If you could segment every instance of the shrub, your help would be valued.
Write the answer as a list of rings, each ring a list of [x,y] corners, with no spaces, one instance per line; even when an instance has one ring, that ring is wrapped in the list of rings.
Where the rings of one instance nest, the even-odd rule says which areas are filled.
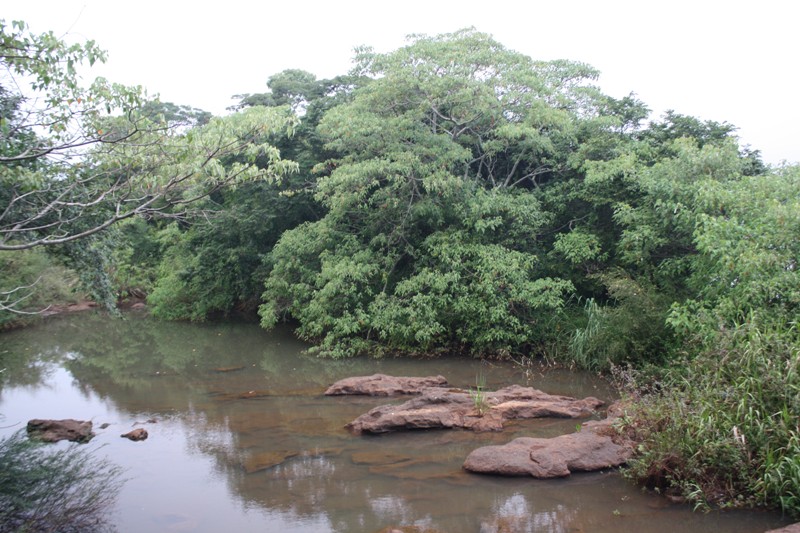
[[[77,444],[62,448],[31,441],[21,431],[0,442],[0,464],[4,465],[0,471],[0,532],[35,531],[57,531],[65,533],[112,531],[113,527],[107,521],[106,515],[122,484],[120,468],[103,459],[98,458]]]
[[[726,506],[756,505],[779,508],[795,517],[800,516],[800,376],[800,339],[797,323],[766,324],[753,313],[749,321],[720,332],[699,356],[687,362],[685,369],[673,367],[658,393],[639,402],[633,429],[641,442],[639,455],[631,464],[628,474],[652,487],[678,494],[700,506],[715,504]]]

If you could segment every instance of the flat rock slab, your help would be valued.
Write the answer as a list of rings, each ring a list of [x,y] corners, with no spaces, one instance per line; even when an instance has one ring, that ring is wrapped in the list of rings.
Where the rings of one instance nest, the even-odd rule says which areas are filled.
[[[92,430],[92,421],[82,421],[71,419],[55,420],[33,419],[27,423],[27,432],[29,436],[47,442],[57,442],[61,440],[66,440],[74,442],[87,442],[95,435]]]
[[[433,387],[448,387],[447,380],[441,376],[415,377],[398,377],[381,374],[375,374],[370,376],[361,376],[346,378],[335,383],[326,390],[325,395],[357,395],[380,396],[409,395],[417,395],[422,393],[425,389]]]
[[[382,433],[399,430],[418,429],[441,429],[460,428],[478,431],[501,431],[506,420],[547,417],[580,418],[591,416],[604,402],[592,397],[577,399],[565,396],[550,395],[536,389],[515,385],[493,392],[481,392],[481,414],[478,410],[475,393],[459,389],[428,388],[422,389],[419,396],[399,405],[388,405],[377,407],[360,416],[346,427],[355,433]]]
[[[617,418],[608,418],[602,421],[594,421],[586,423],[577,432],[552,438],[517,438],[504,445],[481,447],[470,453],[464,464],[464,469],[470,472],[511,476],[531,476],[542,479],[564,477],[578,471],[594,471],[622,465],[630,458],[633,452],[633,446],[626,443],[619,444],[612,439],[613,432],[612,423]]]

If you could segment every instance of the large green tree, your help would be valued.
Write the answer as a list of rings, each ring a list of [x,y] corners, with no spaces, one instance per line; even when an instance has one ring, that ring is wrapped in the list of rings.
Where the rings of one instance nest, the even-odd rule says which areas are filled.
[[[300,321],[299,334],[319,342],[324,353],[339,355],[375,349],[375,340],[388,350],[463,350],[471,354],[516,350],[542,340],[550,314],[561,309],[571,283],[542,275],[538,236],[550,220],[531,191],[569,171],[583,124],[600,119],[604,99],[591,83],[597,73],[586,65],[565,61],[539,62],[507,49],[487,35],[470,29],[439,36],[411,36],[409,45],[385,55],[362,49],[357,55],[354,75],[371,80],[356,90],[351,101],[327,111],[317,130],[335,156],[317,167],[316,199],[328,210],[324,218],[286,233],[274,250],[261,313],[266,327],[289,315]]]

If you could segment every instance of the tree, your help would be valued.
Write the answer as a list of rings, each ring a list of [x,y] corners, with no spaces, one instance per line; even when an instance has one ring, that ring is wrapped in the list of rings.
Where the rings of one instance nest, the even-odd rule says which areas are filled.
[[[323,219],[286,232],[271,255],[273,268],[268,278],[261,313],[267,328],[288,314],[299,320],[301,336],[320,342],[322,351],[336,356],[373,349],[375,340],[397,350],[453,349],[478,355],[490,352],[523,350],[523,345],[540,342],[548,314],[561,308],[571,285],[563,280],[547,278],[541,271],[537,236],[550,219],[531,192],[570,169],[580,125],[599,116],[602,100],[591,82],[597,72],[585,65],[566,61],[539,62],[507,49],[487,35],[470,29],[435,37],[412,36],[408,45],[387,55],[360,49],[352,75],[369,80],[356,89],[350,100],[326,112],[317,130],[334,157],[317,166],[316,198],[328,211]],[[458,334],[453,327],[473,322],[472,326]]]
[[[1,58],[11,79],[3,81],[4,114],[0,145],[4,147],[0,161],[0,182],[4,186],[0,218],[0,251],[66,243],[96,233],[118,221],[138,215],[151,216],[165,213],[176,206],[185,206],[226,185],[266,177],[276,177],[296,168],[281,159],[277,150],[267,142],[272,135],[290,133],[296,120],[283,109],[257,107],[223,118],[216,118],[190,131],[170,128],[169,116],[154,114],[141,89],[124,87],[98,79],[86,89],[80,83],[78,65],[106,59],[93,42],[69,46],[50,33],[37,36],[29,35],[23,22],[14,22],[11,27],[2,22]],[[266,153],[271,164],[259,169],[252,162]],[[236,153],[245,159],[226,168],[224,159]],[[14,87],[24,87],[28,79],[30,92],[11,93]]]
[[[313,199],[312,187],[316,179],[312,168],[334,154],[326,150],[316,128],[326,110],[348,99],[356,82],[345,75],[331,80],[317,80],[313,74],[298,69],[290,69],[271,76],[267,83],[269,92],[255,95],[239,95],[240,101],[234,109],[241,111],[257,105],[276,106],[289,106],[297,112],[299,122],[292,135],[272,140],[283,156],[297,162],[298,170],[278,183],[261,181],[244,184],[234,190],[219,191],[202,204],[211,215],[206,222],[188,227],[172,225],[161,232],[150,234],[151,241],[165,244],[163,260],[154,287],[147,298],[156,316],[174,319],[204,320],[211,316],[227,315],[233,312],[252,312],[259,306],[265,272],[269,267],[265,259],[283,232],[307,221],[319,219],[325,212]],[[135,269],[135,265],[121,265],[128,272]]]
[[[297,120],[287,108],[252,107],[225,117],[211,118],[199,111],[148,100],[141,87],[124,87],[99,78],[86,87],[81,82],[79,67],[107,59],[94,42],[70,45],[51,34],[31,35],[23,22],[0,23],[0,56],[6,75],[0,83],[0,250],[22,250],[40,246],[70,245],[66,253],[74,257],[77,243],[100,233],[116,223],[136,216],[186,218],[194,214],[191,206],[223,187],[261,179],[276,179],[297,169],[296,164],[283,160],[273,142],[277,137],[291,134]],[[10,309],[7,297],[2,309]]]

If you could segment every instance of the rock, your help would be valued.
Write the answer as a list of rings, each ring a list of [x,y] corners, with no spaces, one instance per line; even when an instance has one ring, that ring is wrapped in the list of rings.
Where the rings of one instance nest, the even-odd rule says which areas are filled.
[[[121,437],[126,438],[132,441],[142,441],[148,438],[148,433],[145,429],[141,428],[137,428],[125,434],[122,434]]]
[[[215,373],[216,372],[223,373],[234,372],[242,370],[246,367],[244,366],[232,366],[230,367],[220,367],[214,368]]]
[[[249,474],[275,467],[289,459],[297,456],[300,452],[290,451],[269,451],[255,454],[247,458],[243,464],[244,470]]]
[[[417,377],[397,377],[380,374],[375,374],[371,376],[350,377],[336,382],[326,390],[325,395],[355,395],[388,396],[408,394],[413,395],[422,393],[426,388],[437,387],[448,387],[447,380],[441,376]]]
[[[477,402],[473,392],[458,389],[426,388],[421,391],[420,396],[398,405],[389,405],[377,407],[360,416],[346,426],[355,433],[381,433],[404,429],[463,428],[478,431],[501,431],[506,420],[546,417],[577,418],[591,416],[603,402],[592,397],[579,400],[571,397],[551,395],[535,389],[514,385],[494,392],[482,392],[482,412],[478,413]]]
[[[27,423],[27,433],[32,437],[47,442],[57,442],[61,440],[66,440],[74,442],[87,442],[96,435],[92,431],[92,421],[81,421],[72,419],[54,420],[32,419]]]
[[[575,471],[592,471],[619,466],[627,461],[633,453],[633,445],[627,442],[616,442],[612,438],[614,431],[612,425],[617,417],[611,417],[601,421],[586,422],[577,432],[552,438],[534,438],[524,437],[515,439],[505,445],[481,447],[470,453],[463,466],[466,470],[477,473],[517,476],[529,475],[538,478],[564,477]]]
[[[778,529],[771,530],[765,533],[800,533],[800,522]]]

